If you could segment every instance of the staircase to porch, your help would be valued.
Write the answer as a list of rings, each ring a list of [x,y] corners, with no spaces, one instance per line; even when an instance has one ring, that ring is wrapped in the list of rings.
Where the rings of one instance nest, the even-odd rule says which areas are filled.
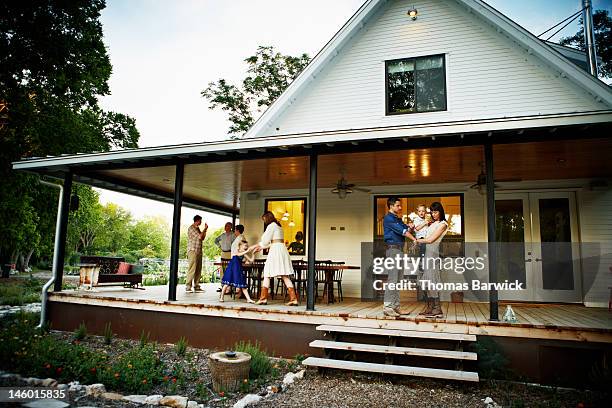
[[[474,366],[477,359],[477,353],[463,351],[466,343],[476,341],[476,336],[467,334],[372,328],[332,325],[318,325],[315,330],[324,332],[325,340],[314,340],[309,344],[311,348],[323,349],[325,357],[308,357],[301,364],[322,369],[337,369],[434,378],[467,381],[479,381],[478,372],[464,371],[464,364]]]

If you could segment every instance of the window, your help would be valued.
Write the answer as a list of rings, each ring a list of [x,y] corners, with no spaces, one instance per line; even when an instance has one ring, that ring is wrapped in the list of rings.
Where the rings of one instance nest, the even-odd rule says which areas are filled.
[[[266,199],[265,203],[266,211],[271,211],[275,216],[282,226],[284,234],[285,242],[290,254],[295,255],[305,255],[306,235],[305,212],[306,202],[306,198],[290,199]]]
[[[442,55],[386,61],[386,114],[388,115],[446,110],[445,60]]]
[[[401,218],[406,223],[418,215],[416,213],[418,205],[423,204],[427,207],[427,213],[429,214],[429,206],[436,201],[441,203],[445,211],[446,220],[449,225],[449,229],[442,241],[440,248],[440,254],[443,256],[463,256],[465,239],[464,230],[464,219],[463,214],[464,210],[462,194],[454,194],[452,195],[426,195],[398,196],[401,202],[402,208],[402,213]],[[391,196],[377,196],[375,199],[375,232],[374,241],[383,241],[384,230],[383,227],[383,217],[388,213],[387,204],[387,199]]]

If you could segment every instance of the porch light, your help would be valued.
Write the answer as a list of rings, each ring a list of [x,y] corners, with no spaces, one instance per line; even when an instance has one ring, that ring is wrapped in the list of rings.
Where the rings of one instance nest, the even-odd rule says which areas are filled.
[[[293,221],[289,222],[288,226],[290,227],[294,227],[295,226],[295,222],[292,220]]]
[[[418,13],[417,9],[413,6],[412,8],[408,10],[407,15],[410,16],[413,21],[415,21],[417,18]]]
[[[289,218],[286,216],[284,216],[280,219],[283,221],[288,221]]]

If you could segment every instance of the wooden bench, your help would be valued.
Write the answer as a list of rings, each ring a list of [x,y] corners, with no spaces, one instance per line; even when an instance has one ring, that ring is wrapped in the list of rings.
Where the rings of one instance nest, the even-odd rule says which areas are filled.
[[[122,257],[86,256],[81,256],[79,261],[83,264],[94,264],[100,267],[99,275],[97,284],[120,284],[126,287],[140,289],[145,289],[138,286],[142,284],[142,273],[131,273],[134,265],[125,264],[125,259]],[[123,264],[124,273],[120,273],[119,268]]]

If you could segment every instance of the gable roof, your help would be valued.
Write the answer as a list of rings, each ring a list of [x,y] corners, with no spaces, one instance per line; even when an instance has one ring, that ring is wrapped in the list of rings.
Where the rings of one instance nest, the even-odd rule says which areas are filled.
[[[473,14],[484,22],[494,27],[498,33],[503,34],[529,54],[538,57],[544,61],[561,76],[567,78],[593,97],[598,102],[602,101],[612,108],[612,91],[610,87],[574,64],[557,50],[550,46],[516,23],[483,1],[479,0],[453,0],[469,13]],[[355,36],[383,7],[390,0],[367,0],[357,11],[319,52],[302,72],[268,108],[245,134],[245,138],[270,135],[268,128],[286,109],[295,102],[299,95],[340,52],[343,46]]]

